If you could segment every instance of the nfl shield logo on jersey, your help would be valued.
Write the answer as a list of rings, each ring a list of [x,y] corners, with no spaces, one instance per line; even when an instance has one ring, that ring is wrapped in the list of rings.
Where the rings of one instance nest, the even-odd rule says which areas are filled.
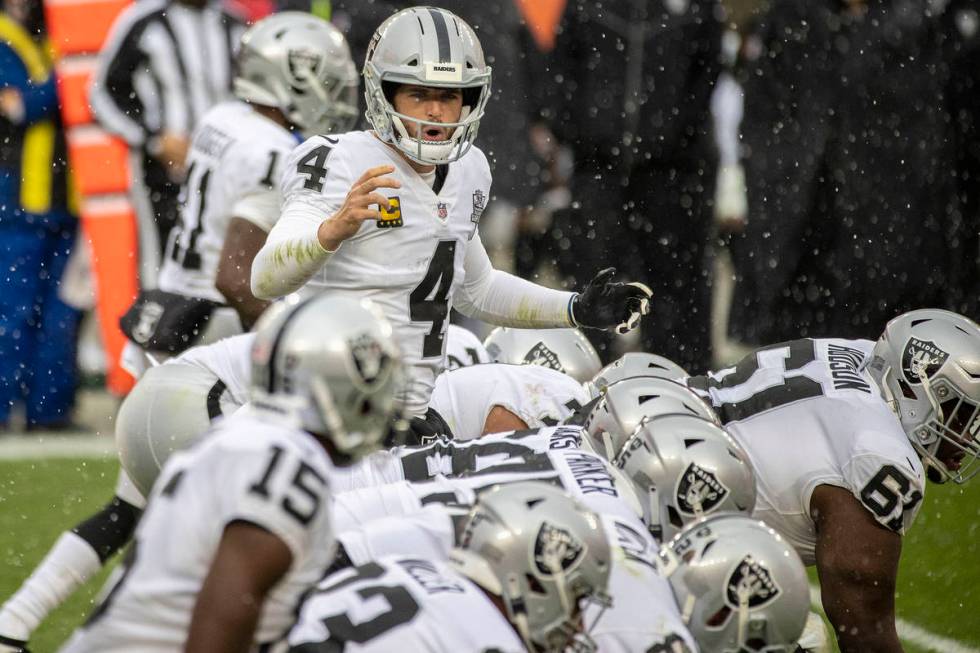
[[[919,384],[923,373],[928,377],[932,376],[941,368],[950,355],[941,349],[932,342],[920,340],[911,336],[904,349],[902,359],[902,371],[905,378],[910,384]]]
[[[566,373],[557,355],[540,341],[526,354],[523,360],[524,364],[536,365],[549,368],[564,373]]]
[[[558,572],[568,572],[583,558],[584,546],[568,531],[545,522],[541,527],[536,538],[534,548],[534,559],[536,568],[543,576],[551,576]]]
[[[731,608],[739,608],[742,596],[747,596],[749,608],[757,608],[768,604],[778,596],[780,590],[766,568],[749,555],[744,558],[735,568],[729,578],[727,585],[726,598]]]
[[[444,222],[447,220],[449,212],[448,209],[448,205],[444,202],[438,202],[436,207],[437,211],[436,211],[438,219]]]
[[[724,500],[729,491],[716,477],[713,473],[691,463],[679,479],[676,494],[677,504],[681,511],[690,515],[710,512]]]

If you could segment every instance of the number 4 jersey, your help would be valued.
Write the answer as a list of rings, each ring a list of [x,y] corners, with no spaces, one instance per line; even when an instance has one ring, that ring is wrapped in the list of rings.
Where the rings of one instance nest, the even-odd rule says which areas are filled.
[[[311,435],[286,426],[247,407],[226,420],[201,445],[173,454],[166,464],[152,491],[147,510],[140,522],[125,572],[90,620],[64,650],[73,653],[151,653],[182,650],[198,595],[209,570],[226,526],[235,521],[250,522],[280,538],[289,548],[293,557],[290,569],[268,594],[257,625],[255,640],[258,644],[274,642],[289,628],[300,594],[318,581],[334,550],[327,483],[333,469],[324,449]]]
[[[803,339],[761,348],[743,358],[735,367],[687,380],[689,386],[710,399],[726,427],[747,452],[754,467],[758,492],[755,514],[785,535],[808,565],[815,562],[816,531],[810,512],[810,498],[817,485],[834,485],[850,490],[881,525],[903,535],[917,514],[924,491],[923,467],[899,422],[866,369],[874,344],[868,340]]]

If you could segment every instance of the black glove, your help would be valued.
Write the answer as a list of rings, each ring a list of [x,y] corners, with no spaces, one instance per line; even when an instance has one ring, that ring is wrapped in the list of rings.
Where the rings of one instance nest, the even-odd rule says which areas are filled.
[[[16,653],[30,653],[27,647],[27,642],[10,638],[2,635],[0,635],[0,651],[12,651]]]
[[[571,306],[571,319],[576,326],[603,329],[615,328],[616,333],[625,334],[637,326],[641,317],[649,312],[649,301],[653,292],[645,285],[638,282],[625,283],[612,281],[616,272],[615,268],[606,268],[596,274],[583,291],[574,297]]]

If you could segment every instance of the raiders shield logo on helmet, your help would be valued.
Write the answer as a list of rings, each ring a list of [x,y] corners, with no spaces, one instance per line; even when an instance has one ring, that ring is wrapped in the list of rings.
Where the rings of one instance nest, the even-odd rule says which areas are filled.
[[[568,572],[576,566],[583,557],[584,551],[583,545],[566,530],[544,522],[537,535],[534,546],[534,560],[536,568],[543,576],[551,576],[558,572]]]
[[[549,368],[564,373],[566,373],[557,355],[540,341],[524,356],[523,361],[524,364],[536,365]]]
[[[388,355],[379,344],[370,334],[364,333],[348,341],[348,346],[357,372],[362,381],[369,385],[373,384],[379,377],[387,366]]]
[[[137,343],[142,345],[147,343],[154,334],[160,320],[164,313],[164,306],[158,302],[146,301],[140,309],[139,320],[132,332],[132,336]]]
[[[709,513],[722,502],[729,493],[728,488],[718,480],[716,476],[711,472],[691,463],[679,479],[676,494],[677,505],[682,512],[692,515]]]
[[[746,599],[750,608],[757,608],[768,604],[778,596],[780,590],[767,569],[749,554],[737,565],[731,574],[727,583],[726,598],[731,607],[737,608],[740,604],[742,597]]]
[[[314,78],[322,63],[322,59],[319,54],[306,50],[290,50],[287,55],[288,68],[293,81],[293,85],[301,88],[305,86],[308,79]]]
[[[933,376],[943,365],[950,355],[930,341],[924,341],[911,336],[903,351],[902,362],[902,371],[905,379],[912,384],[921,384],[921,374],[925,374],[927,378]]]

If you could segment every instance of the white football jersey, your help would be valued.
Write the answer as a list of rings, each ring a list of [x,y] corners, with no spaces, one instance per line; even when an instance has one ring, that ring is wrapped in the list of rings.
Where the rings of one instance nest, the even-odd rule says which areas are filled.
[[[248,220],[268,232],[278,218],[280,206],[279,185],[285,160],[299,141],[290,131],[256,112],[247,103],[236,100],[219,104],[206,113],[194,132],[186,163],[187,175],[181,191],[179,225],[171,233],[159,279],[159,288],[170,292],[224,303],[225,299],[215,287],[219,259],[231,218],[238,217]]]
[[[903,535],[917,514],[924,491],[924,470],[896,415],[890,409],[866,368],[875,343],[865,340],[803,339],[759,349],[745,357],[737,366],[688,380],[688,385],[710,400],[733,437],[746,449],[755,471],[758,494],[754,515],[767,522],[791,542],[806,564],[815,563],[816,527],[810,513],[810,499],[815,487],[825,484],[849,489],[884,527]]]
[[[435,379],[445,366],[445,337],[454,295],[463,282],[465,255],[490,192],[491,176],[487,158],[474,146],[462,158],[448,165],[448,173],[438,194],[424,181],[399,154],[366,130],[334,136],[315,136],[296,148],[287,162],[282,182],[284,206],[298,202],[314,208],[325,219],[341,208],[352,186],[369,168],[392,164],[396,170],[390,176],[402,182],[398,189],[381,188],[374,192],[386,195],[392,203],[391,211],[384,211],[382,220],[364,222],[357,234],[346,240],[306,284],[301,292],[311,294],[325,289],[375,301],[391,323],[410,378],[404,399],[410,415],[424,415]]]
[[[226,526],[237,519],[253,523],[282,539],[294,557],[288,574],[270,591],[262,610],[254,638],[257,645],[275,642],[289,628],[300,593],[314,585],[333,556],[328,480],[333,468],[324,448],[310,435],[248,407],[221,422],[210,437],[197,446],[172,454],[151,492],[147,511],[140,521],[124,574],[66,650],[73,653],[182,651],[197,598]]]
[[[483,344],[475,334],[469,330],[454,324],[449,324],[446,339],[446,370],[452,370],[473,365],[489,363],[490,359],[487,351]]]
[[[582,622],[591,627],[590,634],[602,653],[632,653],[636,651],[650,651],[666,653],[690,653],[698,650],[693,637],[684,625],[668,581],[658,571],[657,560],[658,545],[638,518],[621,515],[599,514],[607,537],[614,550],[608,590],[613,599],[612,605],[605,609],[596,604],[589,604]],[[340,532],[338,538],[346,556],[355,565],[362,565],[392,555],[402,555],[431,560],[445,560],[454,545],[457,531],[453,525],[454,519],[461,518],[460,509],[470,507],[432,502],[418,512],[371,520],[360,527]]]
[[[332,485],[336,493],[402,481],[420,482],[430,480],[439,475],[455,476],[468,471],[478,471],[487,467],[515,461],[517,465],[529,454],[541,453],[550,449],[579,448],[586,441],[583,428],[576,426],[564,427],[549,427],[526,431],[491,434],[478,439],[464,442],[442,441],[420,446],[401,446],[373,453],[351,466],[337,470]]]
[[[536,480],[557,484],[597,513],[635,519],[641,512],[632,483],[600,456],[575,447],[568,431],[579,427],[559,427],[539,430],[550,433],[552,447],[541,447],[547,440],[531,435],[528,440],[540,446],[522,446],[518,440],[504,438],[497,434],[466,443],[464,447],[439,450],[431,447],[419,448],[403,460],[402,480],[335,493],[335,509],[339,531],[359,527],[373,519],[414,514],[433,503],[457,509],[471,506],[480,492],[499,484]],[[508,435],[519,438],[521,433]]]
[[[239,407],[249,401],[251,378],[251,349],[255,339],[255,333],[245,333],[220,340],[212,344],[194,347],[167,361],[164,365],[178,363],[193,365],[209,372],[224,384],[228,393]]]
[[[493,651],[517,653],[527,651],[513,627],[483,591],[444,562],[411,555],[411,557],[389,557],[328,576],[305,599],[300,609],[298,619],[288,635],[290,650],[309,650],[388,653],[392,651],[446,653]]]
[[[494,407],[499,406],[519,417],[530,429],[559,424],[589,400],[588,394],[574,378],[555,370],[535,365],[512,365],[495,363],[462,368],[445,372],[437,378],[430,405],[443,417],[457,440],[467,440],[480,437],[487,418]]]

